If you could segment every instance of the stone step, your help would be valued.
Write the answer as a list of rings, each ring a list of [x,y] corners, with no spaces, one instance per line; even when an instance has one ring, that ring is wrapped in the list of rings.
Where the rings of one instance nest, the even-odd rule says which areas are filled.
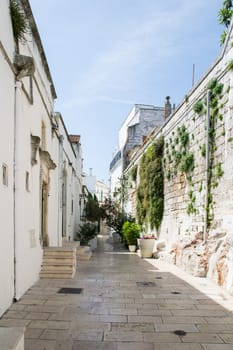
[[[57,266],[62,265],[73,265],[73,259],[62,259],[64,258],[60,259],[61,258],[57,259],[51,258],[52,259],[46,258],[44,258],[43,261],[43,265],[59,265]]]
[[[26,330],[22,327],[0,327],[0,349],[3,350],[24,350],[24,332]]]
[[[56,274],[57,271],[63,272],[61,271],[73,271],[74,269],[75,268],[71,265],[72,266],[64,266],[60,265],[58,268],[58,266],[50,265],[46,265],[48,266],[43,265],[41,271],[48,271],[53,272],[53,270]]]
[[[51,273],[41,272],[40,274],[40,278],[44,278],[57,279],[69,279],[74,277],[75,273],[75,271],[72,273]]]
[[[76,270],[76,247],[50,247],[44,249],[44,253],[42,266],[40,274],[40,278],[73,278]]]
[[[43,256],[47,258],[47,257],[56,258],[56,257],[61,258],[61,257],[66,259],[67,258],[72,258],[74,254],[73,252],[44,252]]]

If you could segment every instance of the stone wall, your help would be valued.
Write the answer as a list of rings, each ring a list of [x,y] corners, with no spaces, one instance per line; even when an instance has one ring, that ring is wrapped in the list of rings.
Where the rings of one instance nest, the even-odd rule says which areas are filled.
[[[233,179],[232,175],[233,171],[233,72],[227,68],[233,57],[232,40],[232,26],[229,31],[226,43],[220,56],[198,83],[191,92],[187,94],[182,102],[155,135],[155,138],[164,135],[164,172],[165,176],[164,193],[164,217],[158,235],[159,239],[166,242],[166,249],[158,253],[159,257],[174,263],[191,273],[198,276],[207,276],[228,289],[232,290],[233,273],[232,269],[233,249]],[[207,108],[204,102],[202,111],[194,112],[194,106],[197,101],[206,101],[207,91],[212,80],[216,80],[218,87],[223,83],[222,90],[218,94],[215,101],[211,100],[213,104],[212,113],[216,113],[214,130],[211,126],[207,132],[206,121]],[[207,135],[209,135],[211,147],[209,157],[209,166],[212,170],[211,184],[206,182],[206,156],[205,148]],[[140,150],[131,161],[127,171],[130,171],[130,167],[139,162],[141,156],[150,142]],[[192,163],[189,169],[185,169],[189,163]],[[208,222],[206,215],[208,209]],[[208,204],[205,203],[208,196]]]

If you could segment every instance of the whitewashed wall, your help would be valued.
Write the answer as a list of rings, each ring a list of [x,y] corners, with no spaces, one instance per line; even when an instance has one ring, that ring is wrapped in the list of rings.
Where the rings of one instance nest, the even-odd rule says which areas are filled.
[[[4,53],[2,49],[0,49],[0,121],[1,125],[0,132],[0,140],[1,144],[0,151],[0,219],[1,223],[0,238],[0,296],[0,316],[11,303],[14,295],[14,233],[13,210],[14,203],[13,192],[13,155],[14,133],[14,76],[10,67],[4,58]],[[8,13],[8,0],[4,0],[0,2],[0,42],[12,60],[14,47],[12,40],[12,33],[10,19]],[[2,167],[4,164],[7,168],[7,185],[4,185],[2,179]]]
[[[35,38],[28,33],[25,43],[19,45],[19,54],[33,57],[35,65],[35,72],[32,78],[32,96],[30,89],[30,80],[28,76],[15,82],[15,77],[13,64],[14,58],[14,43],[9,12],[9,1],[1,0],[0,5],[0,118],[2,127],[0,131],[0,195],[0,211],[1,221],[0,244],[0,315],[9,307],[14,298],[19,299],[31,285],[37,281],[41,267],[43,250],[41,238],[41,194],[43,154],[47,156],[54,168],[46,172],[48,183],[48,192],[47,201],[48,205],[47,216],[48,245],[53,246],[62,246],[61,225],[61,183],[60,170],[64,167],[63,158],[67,163],[68,188],[67,193],[67,236],[73,238],[78,222],[75,209],[78,205],[79,194],[82,190],[81,165],[81,150],[77,144],[77,153],[75,153],[64,125],[54,118],[54,107],[55,91],[45,56],[40,56],[43,51],[38,32]],[[36,153],[36,162],[32,162],[32,136],[38,137],[39,143],[39,148]],[[2,181],[2,165],[7,167],[8,178],[5,186]],[[23,0],[24,6],[28,5],[27,0]],[[64,139],[63,144],[60,143],[62,134]],[[73,199],[73,213],[70,205]],[[28,183],[26,186],[26,178],[28,178]]]

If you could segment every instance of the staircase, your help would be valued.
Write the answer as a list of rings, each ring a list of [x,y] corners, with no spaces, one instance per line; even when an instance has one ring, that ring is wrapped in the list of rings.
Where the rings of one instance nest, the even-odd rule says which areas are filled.
[[[48,248],[44,248],[43,261],[41,270],[40,274],[40,278],[57,278],[61,279],[66,278],[73,278],[75,274],[76,270],[76,247],[50,247]]]

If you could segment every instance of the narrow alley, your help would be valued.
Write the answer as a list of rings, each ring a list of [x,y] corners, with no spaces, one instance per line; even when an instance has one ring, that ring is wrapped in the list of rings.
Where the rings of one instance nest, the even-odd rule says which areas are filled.
[[[16,303],[12,306],[0,321],[0,326],[15,326],[26,327],[25,338],[25,350],[159,350],[228,350],[233,349],[233,298],[228,296],[225,292],[205,279],[191,277],[174,266],[172,267],[152,259],[144,260],[139,258],[136,254],[128,253],[119,243],[116,247],[107,237],[100,237],[97,250],[90,261],[79,262],[75,279],[63,280],[42,279],[37,283]],[[71,288],[69,291],[61,288]]]

